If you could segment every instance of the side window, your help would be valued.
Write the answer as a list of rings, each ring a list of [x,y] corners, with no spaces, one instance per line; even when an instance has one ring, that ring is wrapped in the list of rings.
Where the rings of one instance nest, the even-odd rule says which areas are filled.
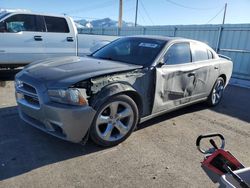
[[[6,31],[8,32],[12,32],[29,31],[36,31],[40,30],[36,27],[36,16],[34,15],[30,15],[20,14],[18,15],[14,15],[6,19],[5,24],[6,22]]]
[[[169,48],[167,52],[164,56],[164,63],[168,65],[180,64],[187,63],[191,62],[191,58],[190,45],[189,43],[177,43],[175,44],[174,44]]]
[[[209,58],[209,56],[207,48],[205,46],[198,44],[194,44],[192,45],[193,53],[193,61],[201,61],[208,60]]]
[[[69,33],[69,30],[68,25],[65,19],[64,18],[54,17],[46,16],[44,17],[45,19],[47,30],[47,32],[51,32],[64,33]]]

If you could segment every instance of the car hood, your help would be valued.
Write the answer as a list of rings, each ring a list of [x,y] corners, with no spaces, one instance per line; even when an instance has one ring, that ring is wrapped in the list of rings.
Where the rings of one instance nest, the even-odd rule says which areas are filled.
[[[79,57],[76,56],[72,57],[66,57],[46,59],[46,60],[35,62],[27,66],[19,73],[18,72],[17,78],[25,75],[32,78],[37,80],[47,85],[47,87],[51,88],[67,87],[80,81],[99,76],[112,73],[127,71],[142,68],[142,66],[123,63],[114,61],[98,59],[93,58],[89,57]]]

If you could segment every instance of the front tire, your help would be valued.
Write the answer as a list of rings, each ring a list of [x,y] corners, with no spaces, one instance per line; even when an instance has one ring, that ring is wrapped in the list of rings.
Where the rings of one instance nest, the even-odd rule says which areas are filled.
[[[209,106],[215,106],[219,104],[220,103],[223,96],[223,94],[225,86],[225,82],[223,78],[219,77],[216,81],[210,94],[208,98],[207,102]]]
[[[103,146],[108,147],[116,145],[124,141],[133,131],[135,127],[138,122],[139,116],[138,109],[136,103],[129,97],[125,95],[117,95],[111,97],[98,108],[90,130],[90,136],[93,141],[97,144]]]

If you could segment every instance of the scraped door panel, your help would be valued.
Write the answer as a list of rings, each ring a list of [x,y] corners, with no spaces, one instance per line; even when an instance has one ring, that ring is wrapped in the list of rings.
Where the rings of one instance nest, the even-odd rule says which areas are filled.
[[[196,65],[195,76],[195,85],[194,83],[195,88],[194,88],[192,100],[196,100],[202,98],[207,97],[210,93],[214,83],[218,76],[218,70],[214,69],[214,64],[212,60],[208,60],[206,61],[202,61],[193,63]]]
[[[169,110],[191,101],[195,90],[196,84],[196,79],[194,73],[196,66],[190,63],[189,65],[185,64],[186,65],[169,65],[171,66],[164,65],[164,66],[160,68],[156,68],[156,86],[155,99],[153,109],[153,113],[155,113],[166,110]]]
[[[196,85],[194,92],[194,100],[204,97],[207,97],[210,93],[214,83],[217,78],[219,74],[219,67],[217,64],[217,60],[213,59],[213,55],[211,51],[207,45],[197,42],[191,42],[192,61],[196,66],[195,76],[196,80],[195,79]]]

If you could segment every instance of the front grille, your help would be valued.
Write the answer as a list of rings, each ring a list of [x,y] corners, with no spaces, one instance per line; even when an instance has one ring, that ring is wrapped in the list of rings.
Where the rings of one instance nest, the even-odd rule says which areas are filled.
[[[31,105],[37,108],[38,107],[40,107],[40,104],[37,92],[35,88],[35,87],[32,86],[26,83],[24,83],[19,87],[17,88],[17,92],[22,94],[22,100],[23,100],[30,105]]]
[[[33,87],[25,83],[23,83],[23,88],[24,90],[34,94],[37,94],[36,89]]]
[[[40,105],[39,102],[38,98],[29,96],[28,95],[24,95],[24,99],[30,104],[39,106]]]

